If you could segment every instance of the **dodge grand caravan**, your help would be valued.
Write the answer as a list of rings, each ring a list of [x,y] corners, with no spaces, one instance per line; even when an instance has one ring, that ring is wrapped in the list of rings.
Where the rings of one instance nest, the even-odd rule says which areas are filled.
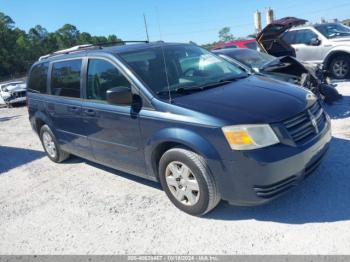
[[[159,182],[170,200],[180,209],[192,215],[203,215],[215,207],[221,199],[235,205],[256,205],[265,203],[283,194],[314,172],[321,162],[331,138],[330,121],[321,104],[310,91],[293,85],[257,75],[248,75],[223,59],[195,45],[156,42],[105,46],[84,45],[54,53],[41,58],[31,68],[28,81],[28,102],[29,118],[33,129],[37,132],[48,157],[55,162],[64,161],[71,154],[132,174]]]

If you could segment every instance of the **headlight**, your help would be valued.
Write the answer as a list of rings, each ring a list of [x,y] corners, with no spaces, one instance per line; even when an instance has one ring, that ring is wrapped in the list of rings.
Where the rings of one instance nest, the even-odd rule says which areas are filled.
[[[221,128],[224,134],[228,143],[233,150],[248,150],[260,148],[265,147],[279,143],[279,140],[274,132],[271,127],[267,124],[257,125],[240,125],[228,126]]]

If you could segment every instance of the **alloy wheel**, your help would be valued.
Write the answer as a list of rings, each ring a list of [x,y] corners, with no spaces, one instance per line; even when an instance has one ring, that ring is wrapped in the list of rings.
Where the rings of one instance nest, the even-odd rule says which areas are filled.
[[[333,65],[333,71],[335,76],[339,78],[344,78],[348,75],[349,71],[349,63],[346,61],[341,59],[336,61],[335,61]]]

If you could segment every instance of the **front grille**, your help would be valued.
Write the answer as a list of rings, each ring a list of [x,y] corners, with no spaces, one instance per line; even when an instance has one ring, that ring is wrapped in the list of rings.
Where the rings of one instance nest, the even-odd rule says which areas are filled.
[[[287,131],[291,139],[297,144],[302,144],[306,142],[314,137],[324,129],[326,125],[326,117],[323,109],[319,102],[317,101],[309,108],[305,111],[283,122],[283,124]]]
[[[21,97],[25,97],[26,95],[26,91],[19,91],[21,92],[17,92],[13,93],[13,97],[17,98]]]
[[[256,186],[255,185],[254,190],[257,196],[263,198],[271,198],[275,196],[279,195],[293,187],[297,185],[297,176],[292,176],[287,178],[276,183],[264,186]]]

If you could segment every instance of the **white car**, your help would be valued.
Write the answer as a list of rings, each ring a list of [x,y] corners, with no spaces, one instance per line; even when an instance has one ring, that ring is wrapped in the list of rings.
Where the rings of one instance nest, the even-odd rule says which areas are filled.
[[[306,20],[293,17],[285,17],[274,21],[263,29],[257,36],[257,40],[266,52],[277,57],[287,55],[296,57],[300,61],[306,62],[317,65],[323,65],[323,69],[328,71],[333,78],[342,79],[350,77],[350,28],[344,25],[337,23],[327,23],[311,25],[305,25]]]
[[[19,103],[24,103],[26,100],[26,83],[22,81],[14,81],[12,82],[8,82],[1,85],[0,86],[0,95],[5,104],[10,107],[11,105]]]

